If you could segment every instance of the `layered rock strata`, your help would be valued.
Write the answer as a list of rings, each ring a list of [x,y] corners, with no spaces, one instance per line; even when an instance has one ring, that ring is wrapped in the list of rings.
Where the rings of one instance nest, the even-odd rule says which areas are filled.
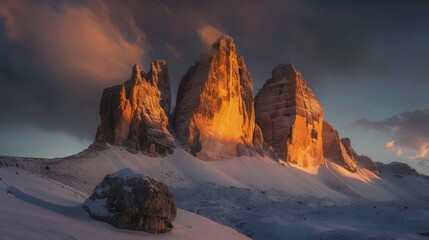
[[[317,98],[309,87],[301,74],[290,64],[279,64],[272,72],[272,78],[267,81],[255,97],[256,124],[261,128],[264,140],[268,145],[272,146],[280,159],[305,167],[310,166],[318,166],[322,163],[323,159],[322,128],[323,122],[323,110],[321,105]]]

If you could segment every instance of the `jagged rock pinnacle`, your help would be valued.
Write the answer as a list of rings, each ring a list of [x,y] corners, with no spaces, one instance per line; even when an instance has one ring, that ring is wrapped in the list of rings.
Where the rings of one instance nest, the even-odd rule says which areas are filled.
[[[346,147],[340,139],[338,133],[328,122],[324,121],[323,126],[323,135],[322,133],[323,141],[323,145],[324,157],[329,160],[341,166],[351,172],[357,172],[357,167],[356,160],[351,148],[351,143]],[[348,142],[345,139],[344,142]]]
[[[251,148],[254,128],[254,114],[252,90],[252,81],[243,60],[239,60],[235,51],[235,47],[232,37],[223,34],[212,46],[211,50],[202,55],[195,65],[191,67],[183,77],[179,87],[175,110],[173,116],[173,128],[178,138],[189,152],[202,159],[213,159],[243,155]]]
[[[102,96],[100,106],[101,129],[106,141],[111,144],[118,145],[127,145],[130,152],[136,152],[140,151],[152,155],[163,155],[172,153],[174,147],[174,140],[168,129],[168,113],[166,112],[170,105],[170,87],[166,63],[155,61],[152,65],[150,73],[143,74],[138,65],[134,65],[132,69],[131,80],[122,85],[119,85],[105,89]],[[162,88],[161,92],[158,88],[158,82],[162,82]],[[165,106],[160,105],[165,102]],[[163,65],[158,68],[159,64]]]
[[[142,81],[141,72],[141,70],[138,64],[135,64],[132,69],[132,71],[131,80],[135,82],[139,82]]]

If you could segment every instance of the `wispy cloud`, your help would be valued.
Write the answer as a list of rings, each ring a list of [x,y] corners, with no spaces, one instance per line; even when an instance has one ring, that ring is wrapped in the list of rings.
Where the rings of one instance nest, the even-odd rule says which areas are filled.
[[[176,59],[181,60],[183,56],[183,52],[179,50],[179,49],[175,47],[171,44],[169,43],[165,43],[165,47],[168,52],[173,55]]]
[[[417,154],[408,158],[411,160],[421,160],[428,161],[429,159],[427,157],[429,150],[428,148],[429,142],[426,142],[421,145],[419,150]]]
[[[212,25],[204,25],[197,29],[197,31],[198,33],[202,42],[207,46],[210,46],[224,33]]]
[[[395,155],[398,157],[400,157],[402,155],[403,151],[401,148],[397,148],[395,151]]]

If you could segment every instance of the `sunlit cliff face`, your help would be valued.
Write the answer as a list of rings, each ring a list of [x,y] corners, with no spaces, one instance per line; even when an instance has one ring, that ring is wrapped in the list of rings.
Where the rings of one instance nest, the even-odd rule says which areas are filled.
[[[251,143],[254,125],[250,123],[254,118],[253,108],[250,113],[246,112],[244,100],[241,95],[242,87],[240,83],[241,76],[239,73],[239,67],[234,44],[230,41],[219,41],[219,51],[214,54],[206,86],[200,97],[200,109],[202,111],[195,114],[195,120],[200,129],[204,129],[203,133],[207,133],[207,137],[213,137],[228,141],[236,141],[240,142],[244,140],[244,143]],[[206,118],[204,114],[207,104],[213,104],[214,110],[212,118]]]
[[[197,63],[183,79],[181,84],[184,92],[179,93],[175,114],[174,124],[176,131],[190,147],[192,153],[203,159],[212,159],[222,157],[239,156],[241,148],[251,147],[254,128],[254,114],[251,78],[242,58],[237,58],[232,38],[228,36],[223,36],[213,45],[211,51],[203,55]],[[192,112],[186,112],[188,108],[192,108]],[[199,94],[193,98],[188,95]]]
[[[297,72],[296,79],[291,81],[296,81],[295,89],[296,112],[295,121],[292,129],[290,141],[287,144],[287,157],[288,161],[295,161],[302,166],[319,166],[323,160],[323,144],[322,137],[323,115],[323,110],[321,105],[312,91],[307,85],[301,74]]]

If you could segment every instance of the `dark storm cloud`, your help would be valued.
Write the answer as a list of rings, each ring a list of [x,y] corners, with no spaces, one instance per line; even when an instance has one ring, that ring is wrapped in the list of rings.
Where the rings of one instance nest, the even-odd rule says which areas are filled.
[[[427,74],[429,53],[427,42],[429,38],[426,28],[429,24],[429,3],[424,1],[358,1],[288,1],[160,1],[156,2],[140,1],[112,2],[108,4],[117,16],[127,13],[135,18],[138,26],[146,32],[151,46],[148,54],[150,58],[167,58],[174,80],[173,87],[177,87],[180,77],[199,55],[204,47],[197,37],[199,28],[209,26],[234,37],[240,55],[244,55],[248,66],[253,76],[256,91],[270,75],[272,68],[281,62],[291,62],[301,70],[311,86],[315,87],[323,79],[333,75],[344,80],[357,80],[369,76],[380,81],[410,81],[414,79],[414,83],[428,82]],[[171,49],[179,49],[182,54],[179,60]]]
[[[84,138],[91,138],[98,123],[98,103],[102,88],[123,82],[129,75],[129,70],[133,63],[138,62],[148,66],[150,59],[167,59],[171,76],[174,102],[175,93],[182,75],[206,47],[206,42],[219,32],[226,33],[234,37],[240,55],[244,55],[249,69],[253,76],[255,92],[271,74],[271,69],[281,62],[290,62],[296,65],[315,88],[327,76],[335,75],[339,79],[349,80],[371,75],[381,81],[412,81],[415,85],[428,81],[427,74],[429,54],[427,43],[429,39],[426,28],[429,24],[428,1],[314,1],[100,1],[80,1],[3,1],[0,5],[0,76],[2,84],[0,91],[1,111],[9,113],[0,117],[2,124],[15,124],[20,121],[27,121],[50,130],[59,130]]]
[[[429,109],[424,110],[407,111],[391,117],[382,121],[371,121],[366,119],[362,119],[355,122],[355,125],[366,129],[382,131],[394,139],[386,144],[386,148],[388,148],[396,151],[397,155],[401,155],[404,150],[410,149],[418,152],[413,156],[408,158],[412,160],[416,160],[429,161],[428,157],[429,141]]]
[[[92,138],[98,121],[98,101],[103,88],[126,79],[130,72],[130,66],[137,62],[141,62],[146,51],[146,41],[144,32],[137,28],[132,19],[128,19],[128,28],[119,28],[111,20],[107,6],[99,4],[97,11],[88,7],[66,3],[58,5],[52,5],[43,2],[25,1],[5,1],[0,4],[0,15],[2,19],[2,29],[0,38],[6,51],[1,54],[0,76],[2,87],[0,91],[0,105],[3,113],[0,119],[2,125],[25,124],[36,124],[47,130],[63,131],[81,138]]]

